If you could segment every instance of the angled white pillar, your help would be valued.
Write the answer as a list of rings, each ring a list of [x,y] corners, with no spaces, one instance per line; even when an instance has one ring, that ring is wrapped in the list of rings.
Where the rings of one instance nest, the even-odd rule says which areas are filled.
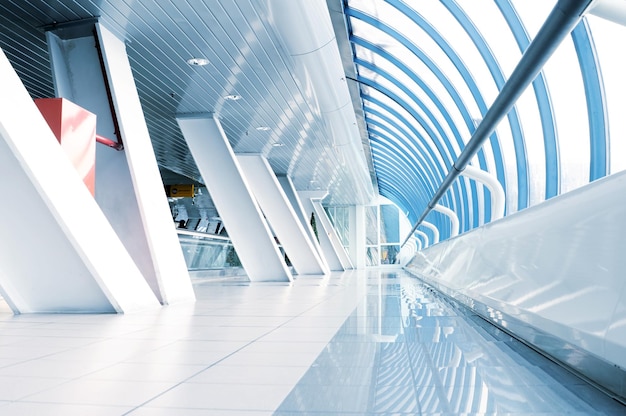
[[[451,227],[451,232],[450,237],[454,237],[458,235],[460,226],[459,225],[459,221],[458,217],[454,211],[447,207],[437,203],[433,209],[445,215],[450,219]]]
[[[328,238],[335,252],[336,252],[344,270],[352,269],[354,268],[350,259],[334,227],[322,205],[321,200],[313,200],[312,202],[317,219],[322,225],[325,234]]]
[[[433,241],[432,243],[433,245],[438,243],[440,238],[440,234],[438,228],[433,224],[429,222],[423,221],[422,224],[425,227],[430,229],[433,233]]]
[[[254,197],[248,182],[218,120],[211,114],[178,115],[177,119],[179,126],[223,222],[240,260],[251,281],[292,281],[292,276],[274,240],[273,235]]]
[[[132,73],[124,42],[113,35],[99,24],[95,24],[97,39],[93,35],[94,23],[87,23],[81,31],[73,27],[73,38],[65,39],[47,31],[47,37],[53,72],[56,94],[73,102],[97,115],[97,133],[112,140],[116,139],[116,122],[124,144],[124,151],[118,151],[102,145],[96,147],[96,200],[154,292],[162,303],[168,304],[195,299],[187,269],[175,229]],[[102,55],[102,66],[95,44],[96,40]],[[107,86],[115,113],[112,115]],[[104,77],[101,67],[107,73]]]
[[[282,245],[296,272],[301,275],[323,275],[329,273],[329,269],[325,268],[316,249],[308,237],[305,230],[285,194],[267,160],[262,155],[248,154],[237,154],[237,159],[250,186],[251,190],[268,222]]]
[[[277,178],[284,192],[293,208],[305,231],[309,239],[315,248],[319,258],[323,265],[324,269],[329,271],[330,269],[321,249],[318,239],[315,234],[310,223],[310,219],[311,213],[306,214],[304,209],[291,180],[288,176],[281,175],[277,175]]]
[[[320,243],[325,252],[334,252],[341,265],[341,269],[336,270],[345,270],[354,268],[350,259],[336,231],[326,213],[321,203],[322,198],[315,197],[317,191],[310,192],[304,191],[299,193],[301,199],[307,198],[310,202],[317,221],[318,233],[320,236]],[[320,232],[320,226],[324,232]],[[326,191],[324,191],[324,195],[326,195]],[[323,233],[325,237],[321,237]],[[321,241],[325,239],[325,243]]]
[[[334,230],[327,231],[322,219],[318,214],[314,205],[314,201],[320,201],[327,195],[327,191],[298,191],[298,195],[306,215],[310,218],[311,214],[314,214],[316,222],[317,231],[319,239],[319,243],[324,257],[327,263],[332,271],[344,271],[345,268],[336,250],[329,234],[330,233],[334,233]],[[329,221],[323,209],[322,215],[328,225]]]
[[[0,50],[0,89],[3,93],[0,99],[0,177],[0,193],[20,203],[18,207],[6,201],[0,205],[0,214],[4,220],[0,224],[0,291],[15,313],[102,312],[128,312],[160,306],[158,301],[55,137],[4,54]]]
[[[423,245],[422,245],[420,240],[418,239],[416,240],[420,242],[420,251],[423,247],[424,249],[427,248],[429,245],[429,240],[428,235],[424,232],[416,229],[415,234],[421,236],[424,241]]]

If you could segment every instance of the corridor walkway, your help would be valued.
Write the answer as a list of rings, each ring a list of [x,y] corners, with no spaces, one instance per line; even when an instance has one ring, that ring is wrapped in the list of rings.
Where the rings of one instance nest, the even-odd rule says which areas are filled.
[[[13,315],[5,308],[0,314],[0,415],[131,415],[135,416],[264,415],[484,415],[626,414],[625,408],[462,308],[455,307],[402,270],[381,269],[335,274],[327,278],[301,277],[291,284],[251,284],[240,280],[220,281],[197,280],[194,285],[198,299],[194,304],[176,305],[145,313],[126,315]]]

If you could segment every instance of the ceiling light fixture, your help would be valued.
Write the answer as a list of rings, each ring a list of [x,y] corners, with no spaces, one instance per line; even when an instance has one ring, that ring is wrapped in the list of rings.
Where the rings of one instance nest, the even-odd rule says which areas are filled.
[[[228,95],[224,96],[224,99],[231,101],[236,101],[241,99],[242,97],[240,95],[234,94],[230,94],[232,95]]]
[[[284,145],[283,143],[277,142],[275,143],[273,143],[272,146],[275,147],[283,147]]]
[[[209,64],[209,60],[204,58],[191,58],[186,61],[189,65],[194,66],[204,66],[208,64]]]
[[[267,126],[260,126],[255,128],[257,129],[255,130],[262,131],[268,131],[271,129]]]

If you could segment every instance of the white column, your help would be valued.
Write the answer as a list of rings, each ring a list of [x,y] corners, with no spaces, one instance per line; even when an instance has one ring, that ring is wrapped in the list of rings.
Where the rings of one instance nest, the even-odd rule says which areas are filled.
[[[440,204],[435,204],[434,210],[444,214],[450,219],[451,227],[451,232],[450,237],[454,237],[458,235],[460,226],[458,217],[455,212],[451,209]]]
[[[237,159],[260,207],[290,260],[296,272],[301,275],[323,275],[330,272],[324,266],[317,251],[309,239],[305,230],[288,200],[273,171],[267,160],[262,155],[244,154],[238,154]]]
[[[292,276],[276,244],[272,233],[254,197],[249,184],[244,177],[239,163],[226,137],[218,119],[208,114],[177,115],[178,123],[205,183],[243,266],[251,281],[292,281]]]
[[[4,220],[0,222],[0,291],[15,313],[49,312],[126,312],[159,307],[158,301],[63,150],[9,62],[4,53],[0,50],[0,89],[3,93],[0,102],[0,186],[0,193],[9,199],[0,204],[0,214]]]
[[[315,248],[322,263],[325,270],[330,270],[327,262],[324,256],[318,240],[310,224],[311,212],[307,214],[304,209],[291,180],[288,176],[278,175],[277,178],[302,225],[306,232],[309,239]]]
[[[331,221],[322,205],[321,200],[312,200],[314,211],[319,224],[321,224],[324,230],[324,233],[328,238],[333,250],[335,251],[344,270],[352,269],[354,268],[350,259]]]
[[[62,39],[48,31],[47,36],[53,70],[53,78],[57,95],[65,98],[96,114],[98,118],[98,134],[116,141],[114,118],[116,120],[124,143],[124,151],[117,151],[102,145],[97,145],[96,158],[96,200],[154,292],[163,304],[168,304],[191,300],[195,298],[180,245],[173,224],[170,211],[126,51],[125,44],[100,25],[96,23],[97,35],[106,75],[103,79],[98,49],[94,48],[95,37],[91,36],[68,39]],[[105,82],[108,84],[115,112],[112,116]]]
[[[362,205],[357,205],[353,206],[350,206],[349,212],[350,228],[350,248],[349,252],[352,262],[357,269],[361,269],[366,267],[366,246],[365,242],[366,238],[365,233],[365,207]]]
[[[343,264],[337,253],[329,235],[329,232],[334,232],[331,226],[331,231],[327,232],[326,227],[316,211],[313,201],[320,201],[327,195],[327,191],[298,191],[298,195],[305,213],[309,218],[313,213],[315,217],[320,246],[324,257],[327,263],[332,271],[344,271],[345,269]],[[327,223],[329,221],[325,212],[322,212],[323,216]]]
[[[440,234],[438,228],[433,224],[429,222],[424,221],[423,220],[422,225],[423,226],[430,229],[433,233],[433,241],[432,243],[433,245],[438,243],[440,238]]]

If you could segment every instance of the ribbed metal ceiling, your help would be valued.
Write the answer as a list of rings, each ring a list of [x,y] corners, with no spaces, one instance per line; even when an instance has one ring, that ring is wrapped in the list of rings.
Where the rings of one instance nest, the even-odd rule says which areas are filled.
[[[311,102],[301,80],[297,78],[294,60],[286,52],[275,25],[270,2],[259,0],[223,1],[160,0],[70,1],[30,0],[13,0],[0,2],[0,46],[8,56],[33,98],[54,97],[47,47],[43,28],[50,25],[97,17],[102,25],[125,41],[158,162],[163,169],[203,182],[175,121],[175,113],[212,112],[219,114],[225,133],[236,153],[259,153],[267,156],[274,171],[291,177],[297,189],[328,189],[330,193],[327,202],[333,204],[348,204],[366,201],[353,190],[363,188],[362,178],[356,178],[349,168],[352,161],[341,156],[333,147],[323,115]],[[191,58],[206,58],[210,62],[205,66],[191,66],[186,61]],[[233,102],[223,97],[236,95],[242,98]],[[370,178],[369,189],[373,175],[366,172],[364,177]]]

